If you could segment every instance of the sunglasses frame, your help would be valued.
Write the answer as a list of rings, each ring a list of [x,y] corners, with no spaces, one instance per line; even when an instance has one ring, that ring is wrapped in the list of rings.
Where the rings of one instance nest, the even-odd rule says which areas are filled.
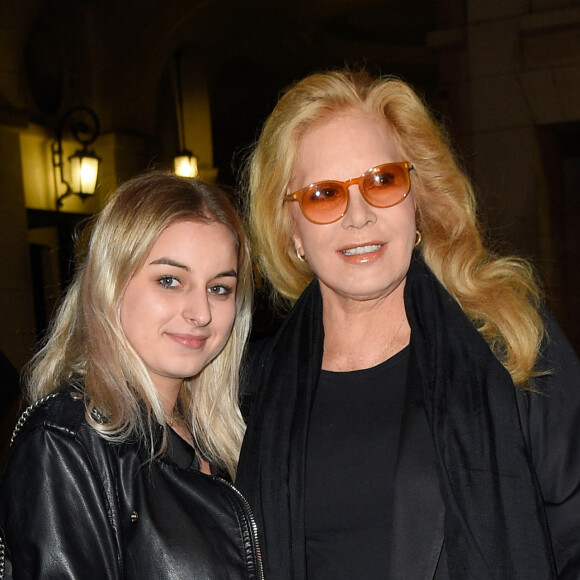
[[[349,187],[355,184],[358,185],[359,190],[365,202],[373,207],[382,208],[386,208],[393,207],[404,201],[410,192],[411,186],[410,172],[415,169],[409,161],[401,161],[382,164],[372,167],[365,171],[361,176],[344,181],[336,180],[324,180],[312,183],[297,191],[285,194],[283,201],[297,201],[304,217],[309,221],[318,225],[325,225],[333,223],[343,218],[348,211],[350,203],[350,196]],[[302,204],[305,194],[313,188],[323,184],[335,184],[345,192],[346,206],[341,214],[336,218],[329,221],[320,222],[313,219],[306,215],[303,209]],[[367,198],[367,194],[364,187],[366,180],[373,175],[377,174],[385,167],[391,166],[396,166],[405,170],[408,182],[407,190],[397,202],[384,206],[373,203]]]

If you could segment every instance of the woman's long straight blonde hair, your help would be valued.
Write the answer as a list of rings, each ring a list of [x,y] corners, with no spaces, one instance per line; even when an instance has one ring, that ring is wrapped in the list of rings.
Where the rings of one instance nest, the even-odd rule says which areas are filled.
[[[163,231],[172,224],[185,221],[223,224],[231,231],[238,257],[238,281],[236,293],[236,316],[232,332],[223,350],[195,377],[184,381],[178,401],[179,408],[192,431],[196,447],[210,463],[234,476],[245,425],[239,410],[238,389],[239,369],[251,323],[252,277],[248,243],[233,204],[221,189],[203,182],[179,177],[169,173],[151,172],[132,179],[120,186],[94,222],[86,254],[53,322],[45,344],[29,365],[27,390],[32,402],[70,382],[86,395],[87,417],[91,425],[110,440],[123,441],[136,438],[146,443],[152,457],[165,449],[167,440],[165,435],[160,449],[153,449],[155,423],[165,425],[165,417],[158,393],[142,361],[125,337],[120,319],[121,302],[128,283],[144,262],[152,246]]]

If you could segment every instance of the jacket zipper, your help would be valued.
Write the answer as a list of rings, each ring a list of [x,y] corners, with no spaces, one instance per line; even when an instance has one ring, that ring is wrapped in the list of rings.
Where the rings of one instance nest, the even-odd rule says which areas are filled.
[[[254,545],[255,553],[257,558],[258,574],[259,580],[264,580],[264,576],[260,544],[257,524],[253,512],[249,503],[240,491],[232,484],[228,481],[220,477],[214,477],[216,479],[224,484],[236,494],[240,500],[245,511],[249,524],[250,530]]]
[[[12,445],[18,433],[22,428],[26,422],[29,417],[36,408],[48,400],[58,395],[58,393],[51,393],[37,400],[33,403],[28,406],[21,414],[14,428],[11,438],[10,442],[10,446]]]
[[[3,580],[5,575],[5,553],[6,547],[5,549],[4,539],[2,534],[0,534],[0,580]]]

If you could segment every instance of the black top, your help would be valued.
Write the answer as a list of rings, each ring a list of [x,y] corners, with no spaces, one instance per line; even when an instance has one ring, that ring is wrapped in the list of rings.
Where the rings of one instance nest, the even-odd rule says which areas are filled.
[[[309,580],[351,578],[380,579],[387,577],[387,551],[389,528],[392,517],[392,495],[408,356],[408,347],[383,363],[372,368],[348,372],[322,371],[316,393],[309,428],[306,465],[305,512],[307,568]]]

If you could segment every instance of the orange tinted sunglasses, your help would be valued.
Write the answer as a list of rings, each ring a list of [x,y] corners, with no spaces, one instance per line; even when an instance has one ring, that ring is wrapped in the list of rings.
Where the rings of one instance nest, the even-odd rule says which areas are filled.
[[[354,184],[358,185],[361,195],[368,204],[374,207],[383,208],[391,207],[400,203],[406,198],[410,190],[410,172],[414,167],[408,162],[404,161],[379,165],[368,170],[360,176],[346,181],[328,180],[313,183],[295,192],[285,194],[284,201],[297,201],[305,218],[315,224],[329,224],[339,220],[348,212],[350,198],[349,187]]]

